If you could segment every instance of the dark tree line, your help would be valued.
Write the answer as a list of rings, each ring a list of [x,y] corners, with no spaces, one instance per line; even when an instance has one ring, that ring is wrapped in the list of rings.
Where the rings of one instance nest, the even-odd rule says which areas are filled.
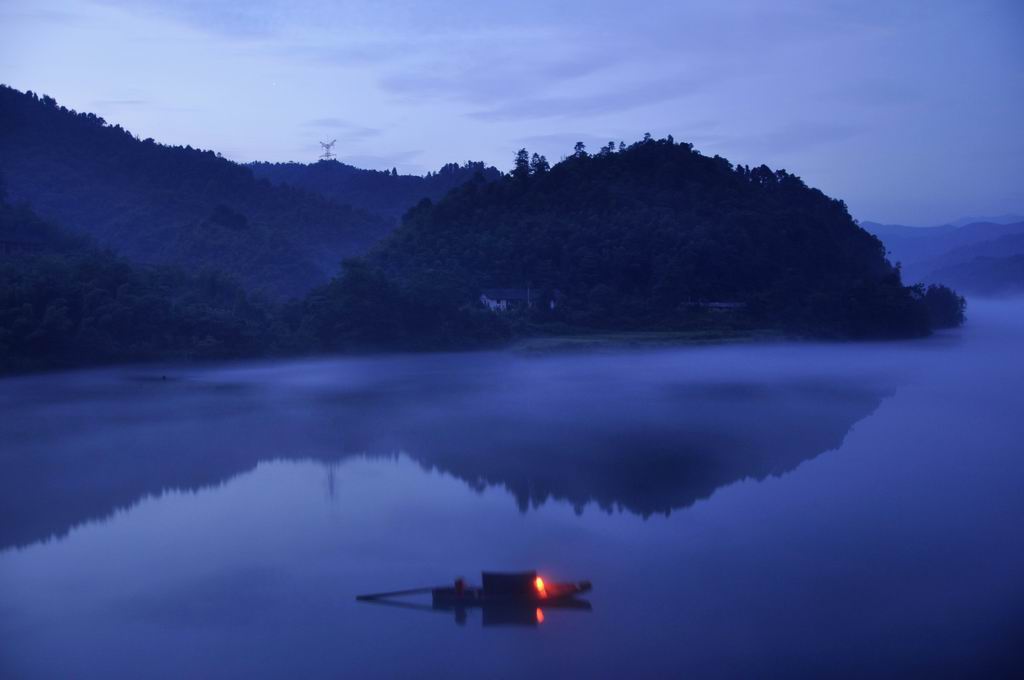
[[[561,303],[556,311],[536,310],[536,319],[598,329],[662,329],[707,324],[707,303],[730,303],[743,309],[745,323],[825,337],[909,337],[927,334],[931,325],[928,308],[918,293],[902,284],[898,270],[887,261],[881,241],[857,226],[842,201],[831,199],[787,171],[731,165],[725,158],[702,156],[689,145],[647,137],[629,146],[611,143],[592,156],[580,142],[572,155],[554,167],[520,149],[509,174],[496,182],[470,181],[436,203],[424,201],[406,215],[403,225],[365,258],[390,284],[413,294],[423,288],[443,289],[448,304],[458,306],[476,298],[481,288],[530,286],[546,299],[557,291]]]
[[[25,206],[12,206],[0,197],[0,243],[8,245],[0,253],[0,372],[158,359],[184,359],[252,356],[292,349],[275,307],[263,299],[250,294],[228,276],[212,270],[193,274],[171,266],[134,264],[92,244],[89,239],[73,235],[41,219]]]
[[[966,321],[966,300],[950,288],[940,284],[931,284],[926,286],[918,283],[914,288],[914,293],[916,297],[924,302],[931,327],[937,329],[959,327]]]
[[[4,199],[0,182],[0,373],[152,360],[183,360],[275,356],[343,351],[421,350],[470,348],[506,340],[509,328],[493,315],[472,305],[448,306],[444,294],[414,296],[385,280],[380,273],[358,260],[347,263],[344,276],[315,289],[303,298],[284,303],[249,292],[230,276],[213,269],[190,272],[176,266],[138,264],[98,247],[88,238],[72,234],[39,217],[25,205],[12,205]]]

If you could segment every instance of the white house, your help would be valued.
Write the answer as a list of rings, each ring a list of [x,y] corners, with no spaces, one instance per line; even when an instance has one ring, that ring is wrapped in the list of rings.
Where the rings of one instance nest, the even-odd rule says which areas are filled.
[[[531,308],[540,301],[536,293],[529,288],[521,289],[503,288],[501,289],[486,289],[482,290],[479,298],[481,303],[493,312],[504,312],[516,309]],[[556,300],[553,295],[546,303],[552,311],[556,306]]]
[[[531,293],[529,289],[516,289],[507,288],[503,289],[485,289],[481,291],[480,299],[481,303],[493,312],[504,312],[519,307],[532,307]]]

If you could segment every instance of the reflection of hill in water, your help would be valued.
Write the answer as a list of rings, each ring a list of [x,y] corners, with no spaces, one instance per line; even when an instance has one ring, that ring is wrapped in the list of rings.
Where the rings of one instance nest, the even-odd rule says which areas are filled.
[[[398,447],[423,465],[444,471],[478,488],[499,484],[510,490],[523,510],[552,498],[568,501],[579,509],[592,500],[605,509],[621,508],[644,516],[686,507],[720,487],[746,477],[761,478],[790,471],[803,461],[839,446],[853,424],[875,411],[883,396],[870,390],[805,383],[771,388],[759,385],[699,385],[667,391],[655,398],[618,401],[614,395],[588,395],[582,404],[537,403],[519,408],[493,408],[491,404],[464,403],[453,418],[430,418],[428,412],[387,425],[356,416],[347,425],[352,447],[372,452]]]
[[[881,389],[844,380],[802,379],[721,382],[714,371],[692,377],[686,367],[660,365],[659,354],[528,360],[489,355],[311,363],[222,373],[201,373],[191,380],[133,380],[114,373],[50,376],[0,384],[0,405],[9,416],[0,426],[0,439],[10,444],[0,458],[0,547],[23,545],[65,532],[84,521],[102,519],[148,495],[171,489],[198,489],[223,482],[265,460],[309,458],[333,462],[354,455],[390,455],[403,451],[426,468],[437,468],[475,487],[506,486],[523,510],[555,497],[579,508],[592,500],[605,509],[619,507],[642,516],[683,508],[736,480],[782,473],[840,444],[852,425],[874,411],[885,394]]]

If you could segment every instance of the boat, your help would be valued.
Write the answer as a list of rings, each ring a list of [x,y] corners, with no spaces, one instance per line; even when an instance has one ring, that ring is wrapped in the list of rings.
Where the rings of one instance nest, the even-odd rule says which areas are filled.
[[[514,573],[483,572],[482,577],[482,586],[478,587],[467,586],[461,578],[455,580],[453,587],[436,587],[431,589],[432,600],[435,606],[448,608],[460,606],[469,607],[491,604],[531,603],[538,605],[549,604],[573,598],[590,591],[593,585],[588,581],[569,583],[548,583],[534,571]]]
[[[355,598],[360,601],[413,609],[454,612],[458,623],[465,623],[467,609],[482,609],[484,625],[537,625],[544,620],[543,608],[590,611],[590,602],[577,598],[593,588],[589,581],[563,583],[547,582],[535,571],[510,573],[483,572],[480,586],[467,585],[463,578],[457,578],[452,585],[416,588],[360,595]],[[430,606],[401,601],[397,598],[427,593],[431,595]]]

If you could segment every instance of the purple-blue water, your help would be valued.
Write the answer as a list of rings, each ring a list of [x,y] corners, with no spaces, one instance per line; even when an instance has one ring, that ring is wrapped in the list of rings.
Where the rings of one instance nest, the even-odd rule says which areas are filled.
[[[706,677],[974,675],[1008,672],[1024,662],[1024,358],[1024,305],[974,303],[968,327],[916,342],[865,344],[759,344],[536,356],[512,353],[357,358],[219,366],[121,368],[0,380],[0,676],[18,678],[550,676]],[[534,569],[551,581],[591,579],[590,611],[545,610],[541,624],[494,626],[474,610],[460,624],[453,614],[357,603],[355,594],[447,582],[460,574],[476,582],[482,569]]]

